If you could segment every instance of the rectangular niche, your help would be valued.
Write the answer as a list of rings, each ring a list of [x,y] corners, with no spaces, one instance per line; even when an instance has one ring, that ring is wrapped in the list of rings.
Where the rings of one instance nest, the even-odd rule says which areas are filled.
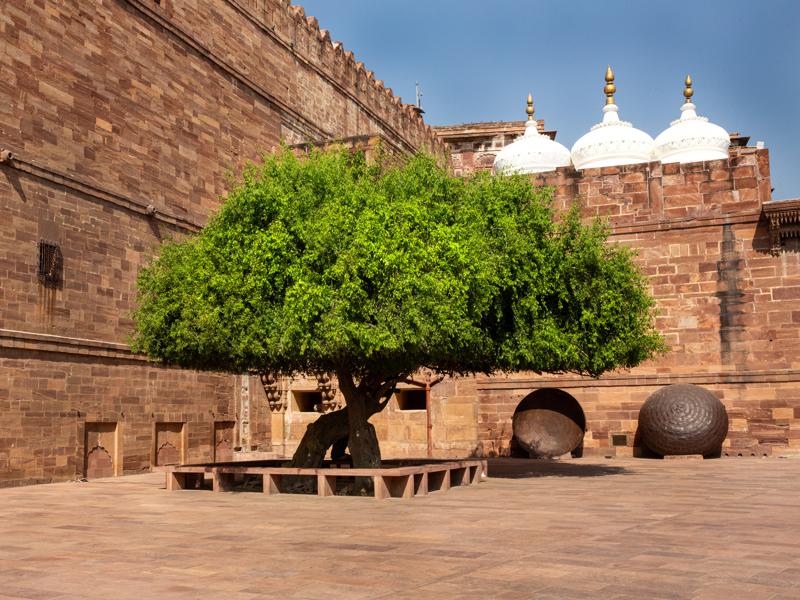
[[[214,462],[229,462],[233,461],[233,455],[235,431],[235,421],[218,421],[214,423],[213,458]]]
[[[322,393],[317,390],[297,390],[292,391],[293,401],[293,407],[296,411],[309,413],[312,412],[318,412],[317,407],[321,405],[322,401]]]
[[[87,479],[91,479],[116,476],[120,474],[121,460],[119,444],[118,426],[116,422],[97,422],[91,423],[87,422],[85,426],[84,443],[84,475]]]
[[[426,410],[426,393],[424,389],[396,389],[394,394],[396,399],[399,410],[404,411],[422,411]]]
[[[185,423],[181,422],[161,422],[155,424],[154,446],[153,453],[153,464],[156,466],[179,465],[185,462],[186,449],[185,432]]]

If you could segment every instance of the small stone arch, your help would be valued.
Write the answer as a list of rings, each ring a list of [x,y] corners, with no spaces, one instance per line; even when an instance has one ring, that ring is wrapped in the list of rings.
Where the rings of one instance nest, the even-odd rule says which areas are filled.
[[[87,454],[86,467],[86,478],[101,478],[114,476],[114,470],[112,457],[104,447],[98,445],[92,448]]]
[[[532,458],[553,458],[570,453],[574,456],[582,455],[583,439],[586,429],[586,418],[580,403],[569,393],[557,388],[541,388],[529,394],[517,405],[512,419],[513,433],[513,442]]]
[[[165,442],[158,448],[156,458],[156,464],[160,466],[167,465],[176,465],[180,463],[180,454],[177,448],[169,442]]]

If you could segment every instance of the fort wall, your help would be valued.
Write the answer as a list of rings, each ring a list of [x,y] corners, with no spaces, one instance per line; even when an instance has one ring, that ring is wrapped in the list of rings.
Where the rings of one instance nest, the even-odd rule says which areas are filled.
[[[728,160],[683,164],[651,163],[577,171],[569,167],[531,177],[535,186],[553,186],[556,209],[563,210],[577,200],[586,219],[604,217],[611,227],[611,242],[630,246],[657,302],[656,325],[669,346],[669,353],[628,372],[609,373],[597,380],[572,376],[544,377],[522,374],[478,380],[480,402],[479,436],[482,452],[508,452],[511,440],[510,420],[518,403],[530,392],[541,387],[557,387],[570,392],[582,405],[588,422],[583,452],[616,455],[632,454],[637,443],[636,422],[640,406],[659,387],[674,383],[695,383],[714,391],[727,407],[731,428],[724,447],[727,454],[766,455],[800,450],[800,313],[796,305],[800,295],[800,254],[790,245],[773,254],[768,223],[762,215],[763,204],[770,201],[769,158],[767,150],[734,146]]]
[[[238,452],[290,454],[318,410],[301,409],[288,389],[283,407],[270,407],[258,377],[186,372],[151,364],[128,350],[136,275],[164,240],[197,232],[218,207],[234,174],[282,141],[300,147],[340,140],[382,140],[399,154],[423,148],[443,158],[453,148],[451,167],[457,175],[490,168],[493,153],[522,132],[523,123],[497,123],[433,129],[302,10],[285,0],[98,0],[94,2],[5,1],[0,6],[0,147],[11,153],[0,158],[0,486],[133,472],[172,463],[233,459]],[[657,323],[672,351],[630,372],[611,373],[601,378],[515,376],[445,380],[432,389],[431,433],[434,456],[509,453],[513,410],[523,397],[539,387],[561,387],[577,397],[587,416],[586,452],[623,455],[635,452],[637,409],[653,390],[673,382],[692,382],[712,389],[727,406],[731,421],[726,453],[773,454],[800,448],[800,256],[795,238],[777,239],[762,211],[770,196],[768,152],[735,144],[728,160],[682,165],[643,164],[582,171],[567,168],[533,177],[534,185],[553,187],[557,209],[564,210],[577,197],[586,218],[608,218],[614,241],[631,246],[658,302]],[[394,397],[385,412],[373,418],[386,456],[421,456],[427,449],[427,415],[417,404]],[[58,251],[58,278],[50,282],[47,260],[42,273],[40,242]],[[317,382],[300,379],[288,385],[299,393],[316,391]]]
[[[94,2],[47,2],[10,0],[0,5],[0,147],[13,154],[0,164],[0,386],[0,485],[74,478],[88,473],[119,474],[157,466],[160,448],[163,460],[211,460],[216,445],[223,449],[270,451],[270,418],[256,379],[164,369],[144,362],[128,350],[137,273],[164,240],[196,232],[217,209],[234,173],[281,143],[324,143],[341,138],[378,136],[400,153],[422,148],[443,155],[443,146],[417,114],[299,8],[281,0],[199,0],[189,3],[166,0],[98,0]],[[61,261],[58,281],[51,285],[41,281],[39,243],[45,241],[56,247]],[[106,450],[95,471],[87,468],[88,455],[95,445]]]

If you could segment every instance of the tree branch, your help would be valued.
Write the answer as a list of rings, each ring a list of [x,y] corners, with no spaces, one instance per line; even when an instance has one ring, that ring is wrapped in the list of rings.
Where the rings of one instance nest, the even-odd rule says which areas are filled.
[[[339,387],[346,398],[352,395],[358,391],[350,371],[346,367],[340,366],[335,371]]]

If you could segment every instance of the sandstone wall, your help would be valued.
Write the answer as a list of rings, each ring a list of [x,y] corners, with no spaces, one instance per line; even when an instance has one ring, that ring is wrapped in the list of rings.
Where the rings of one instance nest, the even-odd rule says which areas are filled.
[[[478,448],[479,410],[476,382],[474,378],[447,379],[433,386],[431,390],[431,422],[432,456],[437,457],[460,457],[474,455]],[[402,391],[418,389],[421,403],[412,407],[400,404],[397,395],[393,396],[384,410],[370,418],[380,441],[382,457],[387,458],[426,457],[428,448],[428,421],[422,398],[424,390],[401,384]],[[284,383],[286,389],[283,402],[273,414],[271,437],[273,451],[290,457],[301,440],[307,426],[320,416],[317,411],[303,411],[297,401],[296,394],[317,389],[316,382],[308,379],[299,379]],[[345,404],[340,392],[336,399],[339,407]]]
[[[86,442],[103,447],[114,442],[115,450],[97,462],[97,473],[114,474],[147,468],[176,454],[186,460],[210,459],[215,444],[226,453],[238,444],[246,449],[270,450],[270,418],[253,387],[237,377],[191,373],[148,366],[127,350],[137,273],[165,238],[185,236],[205,224],[229,186],[229,176],[279,143],[325,142],[344,137],[377,136],[402,153],[422,147],[442,155],[444,149],[411,106],[406,106],[299,8],[281,0],[159,0],[97,0],[93,2],[8,0],[0,4],[0,147],[13,152],[15,159],[0,163],[0,362],[0,485],[71,478],[86,473]],[[38,244],[42,239],[59,245],[64,272],[57,286],[45,286],[38,280]],[[187,448],[174,447],[183,439]]]
[[[612,229],[611,241],[626,244],[638,251],[637,261],[648,279],[658,304],[656,323],[671,348],[668,354],[629,372],[610,373],[597,380],[574,377],[540,377],[525,375],[480,380],[480,444],[483,452],[507,452],[511,438],[511,416],[520,399],[539,387],[557,387],[567,390],[581,403],[587,418],[586,453],[628,454],[634,451],[637,413],[643,401],[659,387],[673,383],[694,383],[712,389],[725,403],[732,422],[724,450],[731,454],[759,455],[800,451],[800,285],[800,254],[788,249],[775,256],[770,253],[769,231],[760,207],[770,199],[768,151],[751,148],[732,148],[730,159],[681,165],[655,163],[579,171],[567,168],[534,177],[534,184],[554,186],[557,207],[562,210],[577,197],[585,217],[606,217]],[[613,446],[613,435],[624,436],[624,446]]]

